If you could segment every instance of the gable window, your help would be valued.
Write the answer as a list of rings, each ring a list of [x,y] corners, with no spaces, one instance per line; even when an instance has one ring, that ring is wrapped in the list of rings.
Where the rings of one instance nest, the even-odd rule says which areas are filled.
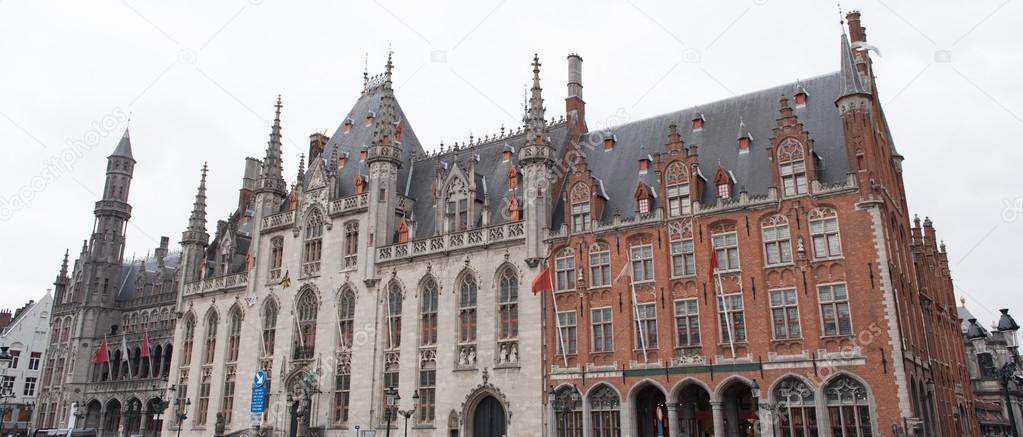
[[[355,268],[357,261],[358,244],[359,234],[359,222],[354,220],[346,223],[345,228],[343,262],[343,268]]]
[[[574,290],[576,287],[575,261],[574,252],[570,250],[566,250],[555,260],[556,290],[561,291]]]
[[[739,270],[740,269],[737,240],[737,235],[734,231],[725,233],[712,235],[712,242],[717,260],[718,270],[723,271]]]
[[[387,349],[391,350],[399,348],[401,343],[402,310],[403,298],[401,289],[397,283],[391,283],[386,300],[387,328]]]
[[[506,340],[518,337],[518,310],[517,301],[518,279],[513,270],[507,269],[500,278],[499,303],[499,340]]]
[[[474,343],[476,339],[477,329],[477,285],[475,280],[472,276],[467,274],[462,278],[459,289],[459,319],[458,340],[460,344]]]
[[[577,324],[575,311],[557,312],[559,333],[560,337],[557,346],[557,355],[573,355],[577,353]]]
[[[347,350],[351,348],[353,340],[354,330],[355,304],[355,294],[349,289],[345,288],[341,293],[340,298],[340,303],[338,307],[338,346],[343,350]]]
[[[308,219],[306,224],[304,238],[303,273],[307,275],[319,273],[320,268],[320,261],[322,249],[323,223],[318,210],[314,210]]]
[[[842,254],[837,216],[833,210],[825,208],[819,208],[811,211],[809,224],[814,254],[814,258],[821,259],[840,257]]]
[[[676,344],[678,348],[685,348],[699,346],[701,342],[700,328],[698,306],[698,299],[693,298],[675,301],[675,312]]]
[[[591,310],[592,340],[592,346],[593,352],[614,352],[613,330],[612,311],[609,307],[607,308],[600,308]]]
[[[775,265],[791,263],[792,257],[791,238],[789,232],[788,220],[784,216],[776,215],[765,220],[762,226],[763,241],[766,260],[766,265]]]
[[[837,284],[818,285],[818,299],[821,309],[823,336],[845,336],[853,334],[850,309],[846,285],[845,283],[835,283]]]
[[[581,182],[574,185],[569,197],[571,207],[572,227],[572,232],[584,232],[589,229],[591,220],[590,215],[591,210],[590,199],[590,187]]]
[[[656,349],[658,345],[656,307],[656,303],[644,303],[636,305],[636,311],[637,323],[635,329],[635,345],[636,349]]]
[[[653,281],[654,277],[652,249],[652,245],[646,244],[644,245],[634,246],[630,248],[630,260],[632,264],[633,283]]]
[[[734,333],[735,342],[745,342],[747,338],[746,333],[742,294],[740,293],[735,293],[717,297],[718,309],[720,324],[720,337],[725,344],[731,343],[732,333]]]
[[[770,290],[769,295],[773,329],[775,339],[797,339],[801,337],[801,333],[799,315],[797,301],[796,290],[794,289]]]
[[[726,199],[730,198],[730,185],[727,183],[719,183],[717,186],[717,194],[720,199]]]
[[[778,151],[779,173],[784,196],[793,196],[808,193],[808,188],[803,148],[799,142],[790,138],[782,143],[779,147]]]
[[[640,214],[646,214],[650,212],[650,200],[647,198],[643,198],[638,201],[638,209]]]
[[[689,186],[686,182],[682,184],[672,185],[667,187],[667,192],[669,216],[674,217],[678,217],[683,215],[687,215],[691,213],[691,207]]]
[[[591,249],[589,256],[590,272],[590,288],[609,287],[611,284],[610,253],[609,248],[606,244],[598,243]]]
[[[446,211],[448,227],[448,232],[462,231],[468,229],[469,202],[467,198],[461,198],[459,199],[452,199],[447,202],[447,209]]]
[[[306,289],[300,294],[297,305],[298,327],[293,344],[293,359],[304,360],[313,358],[315,350],[316,328],[318,313],[318,299],[315,293],[311,289]]]
[[[683,240],[670,241],[670,251],[672,262],[672,277],[682,277],[695,275],[696,271],[695,263],[694,244],[693,239],[687,239]]]
[[[437,340],[438,312],[438,293],[436,283],[430,278],[423,287],[420,305],[420,346],[432,346],[436,344]]]

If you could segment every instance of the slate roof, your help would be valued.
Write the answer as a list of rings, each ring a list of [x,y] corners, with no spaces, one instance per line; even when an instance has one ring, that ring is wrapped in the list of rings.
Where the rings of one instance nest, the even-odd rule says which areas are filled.
[[[719,164],[735,178],[734,194],[744,190],[751,195],[767,194],[768,188],[774,184],[766,147],[777,124],[780,96],[790,98],[802,88],[810,95],[805,106],[792,109],[814,142],[814,149],[819,158],[818,165],[820,182],[827,183],[844,181],[849,168],[841,119],[834,103],[841,92],[843,83],[840,71],[631,122],[586,134],[583,138],[603,138],[610,132],[617,140],[613,149],[605,150],[600,144],[584,147],[588,168],[602,182],[609,198],[600,221],[609,221],[617,210],[624,218],[635,215],[635,190],[641,181],[651,187],[658,187],[656,175],[652,170],[640,175],[638,164],[639,158],[664,152],[671,122],[677,123],[679,132],[686,146],[698,145],[700,173],[712,179]],[[748,153],[739,153],[737,134],[742,120],[741,136],[749,134],[753,139]],[[704,205],[716,204],[716,189],[705,189],[699,201]],[[556,229],[562,224],[564,207],[559,200],[551,226]],[[701,114],[705,121],[701,130],[694,132],[691,119]],[[654,207],[662,207],[663,198],[657,197]]]
[[[115,156],[126,157],[130,159],[134,160],[132,153],[131,143],[130,139],[129,130],[126,128],[118,144],[113,152],[110,156]]]
[[[136,290],[136,283],[141,270],[140,265],[144,264],[144,273],[147,279],[147,287],[151,287],[153,281],[159,268],[156,256],[151,255],[142,260],[142,264],[137,260],[127,261],[122,264],[120,278],[121,282],[117,284],[118,288],[116,299],[119,302],[124,302],[132,299],[138,295],[141,295],[140,290]],[[171,252],[164,259],[164,268],[163,277],[165,281],[176,281],[177,277],[177,268],[180,258],[180,252]]]

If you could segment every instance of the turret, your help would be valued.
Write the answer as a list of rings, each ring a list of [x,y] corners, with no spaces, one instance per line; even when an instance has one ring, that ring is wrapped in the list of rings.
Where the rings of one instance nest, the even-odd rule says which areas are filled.
[[[527,258],[534,266],[544,254],[543,243],[545,234],[549,231],[553,204],[551,193],[555,156],[555,152],[546,133],[545,109],[543,105],[542,90],[540,83],[540,64],[538,55],[534,55],[533,64],[533,81],[527,110],[524,118],[526,137],[519,151],[519,161],[523,171],[523,179],[525,186],[524,211],[526,228]]]
[[[206,181],[208,166],[204,163],[201,173],[201,178],[187,227],[183,233],[181,242],[182,250],[180,270],[183,284],[201,279],[201,273],[204,269],[205,253],[209,243],[209,235],[206,229]]]
[[[112,154],[107,159],[106,180],[102,200],[96,202],[94,212],[96,220],[90,244],[93,261],[112,264],[120,264],[123,258],[125,231],[125,226],[131,215],[131,207],[127,202],[134,166],[136,162],[133,157],[129,132],[127,128]]]
[[[366,161],[369,168],[369,215],[371,222],[369,232],[369,240],[373,246],[379,247],[393,244],[396,238],[397,222],[396,210],[397,204],[397,179],[402,160],[402,146],[396,135],[396,125],[397,121],[395,99],[392,87],[392,73],[393,67],[392,58],[389,53],[381,85],[374,91],[381,93],[379,106],[373,119],[373,138],[367,153]],[[366,257],[367,277],[372,278],[375,272],[373,257]]]

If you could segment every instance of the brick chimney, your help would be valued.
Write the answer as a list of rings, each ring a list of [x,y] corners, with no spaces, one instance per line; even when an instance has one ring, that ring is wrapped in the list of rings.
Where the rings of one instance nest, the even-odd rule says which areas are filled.
[[[155,251],[155,256],[158,262],[158,267],[164,267],[164,260],[168,253],[169,247],[169,237],[165,236],[161,236],[160,241],[160,245]]]
[[[320,155],[325,149],[325,147],[329,140],[329,137],[321,133],[315,133],[310,136],[310,143],[308,157],[309,155],[309,162],[312,163],[314,159]]]
[[[10,310],[6,309],[0,311],[0,330],[7,328],[10,324],[12,320],[12,315]]]
[[[861,23],[861,16],[860,12],[855,10],[849,12],[846,16],[848,24],[851,42],[866,42],[866,33],[864,28]]]
[[[568,74],[566,108],[566,113],[573,136],[577,139],[587,131],[585,115],[585,103],[583,99],[582,72],[582,64],[583,60],[580,55],[574,53],[568,55]]]

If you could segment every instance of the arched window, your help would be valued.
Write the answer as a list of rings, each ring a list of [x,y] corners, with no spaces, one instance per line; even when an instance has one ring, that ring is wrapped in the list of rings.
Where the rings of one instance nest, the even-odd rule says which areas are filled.
[[[389,287],[386,303],[388,341],[386,345],[388,349],[397,349],[401,343],[401,319],[403,298],[400,286],[396,283],[392,282]]]
[[[190,366],[194,341],[195,319],[190,312],[186,317],[183,334],[181,362],[182,367]]]
[[[269,270],[269,280],[274,281],[280,279],[283,259],[283,237],[278,236],[272,239],[270,245]]]
[[[206,334],[205,338],[202,362],[203,365],[212,364],[214,359],[215,354],[218,319],[217,312],[211,311],[207,317],[206,324]]]
[[[665,174],[666,191],[669,217],[679,217],[685,215],[689,215],[691,211],[690,192],[687,173],[684,162],[677,161],[668,165]]]
[[[793,196],[807,193],[808,191],[806,172],[806,167],[804,159],[803,145],[794,139],[789,138],[780,145],[777,153],[778,157],[779,173],[784,196]]]
[[[459,284],[459,315],[458,342],[461,344],[470,344],[475,342],[477,330],[477,284],[472,275],[466,274],[462,278]]]
[[[574,290],[576,286],[575,257],[575,252],[570,248],[566,248],[559,253],[555,260],[555,291],[563,291]]]
[[[575,387],[565,386],[556,391],[554,400],[556,435],[558,437],[583,437],[583,431],[582,408],[581,396]]]
[[[307,275],[319,273],[320,268],[320,261],[322,249],[323,223],[322,217],[318,209],[312,209],[306,223],[304,237],[303,268],[303,273]]]
[[[842,253],[839,231],[839,226],[837,218],[837,214],[833,209],[827,208],[816,208],[809,213],[809,224],[813,249],[813,255],[815,259],[824,259],[836,257],[840,257]]]
[[[355,295],[350,289],[346,288],[341,291],[338,308],[338,324],[339,334],[338,345],[343,351],[351,348],[353,340],[355,308]]]
[[[344,239],[343,268],[352,268],[356,267],[358,249],[359,229],[359,223],[356,219],[348,222],[344,226],[344,230],[345,234]]]
[[[602,385],[590,392],[589,399],[591,413],[592,437],[621,437],[620,409],[620,401],[617,393],[610,386]]]
[[[818,435],[815,396],[813,389],[802,380],[798,378],[790,376],[779,382],[773,391],[774,401],[777,405],[784,405],[785,407],[778,410],[777,426],[780,431],[779,436],[784,437],[814,437]]]
[[[774,215],[765,219],[761,222],[766,265],[776,265],[792,263],[792,256],[791,237],[789,231],[789,226],[787,218],[782,215]]]
[[[269,357],[273,356],[275,345],[276,329],[278,314],[278,307],[274,300],[268,300],[264,307],[262,325],[262,341],[263,347],[262,351],[263,357]]]
[[[518,292],[518,278],[514,269],[508,268],[503,273],[500,278],[499,299],[498,306],[499,304],[499,340],[507,340],[517,338],[518,332],[518,308],[517,304]]]
[[[855,379],[847,375],[841,375],[830,381],[824,391],[828,411],[828,415],[833,437],[867,437],[872,436],[872,423],[870,412],[868,392],[865,386]]]
[[[229,318],[228,348],[227,352],[226,361],[230,363],[237,361],[239,353],[241,331],[242,325],[242,316],[240,310],[236,307],[232,309]]]
[[[469,226],[470,204],[468,187],[464,181],[457,177],[453,177],[449,183],[448,188],[447,199],[445,203],[445,215],[448,232],[454,232],[466,230]]]
[[[316,295],[311,289],[305,289],[299,296],[297,303],[298,331],[293,342],[293,358],[301,360],[314,358],[316,326],[318,313],[318,300]]]
[[[570,198],[572,222],[572,232],[584,232],[589,229],[591,220],[590,187],[581,182],[574,185],[570,194]]]
[[[437,339],[438,313],[438,292],[436,283],[432,278],[428,278],[422,286],[420,304],[420,347],[436,345]]]

